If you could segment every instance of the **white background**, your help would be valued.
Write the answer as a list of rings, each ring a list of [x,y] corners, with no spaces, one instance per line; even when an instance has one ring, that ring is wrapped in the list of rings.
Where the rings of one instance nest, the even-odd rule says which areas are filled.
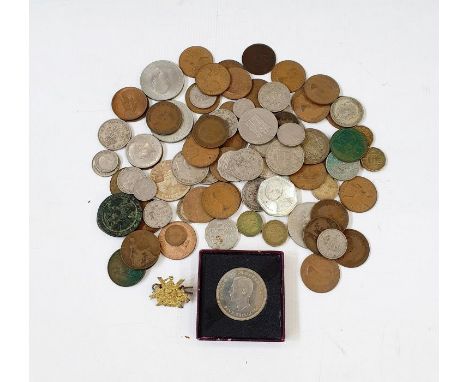
[[[140,381],[167,378],[174,380],[276,380],[304,378],[315,381],[435,381],[437,374],[437,25],[436,2],[420,1],[259,2],[81,1],[33,1],[31,8],[31,374],[34,381]],[[371,243],[371,258],[359,269],[342,269],[342,278],[336,290],[321,296],[306,289],[299,278],[300,263],[309,253],[289,240],[284,246],[286,269],[286,342],[277,344],[199,342],[195,338],[195,301],[180,310],[156,307],[147,297],[157,276],[175,275],[196,286],[197,252],[179,263],[161,258],[136,287],[119,289],[107,279],[106,261],[122,240],[104,235],[95,224],[96,209],[108,193],[108,179],[99,178],[90,170],[91,157],[101,149],[96,137],[99,124],[113,116],[109,103],[114,91],[124,86],[138,86],[140,71],[153,60],[168,59],[177,62],[180,51],[191,45],[203,45],[212,51],[217,61],[230,58],[239,60],[244,48],[254,42],[265,42],[275,49],[278,61],[290,58],[303,64],[308,74],[327,73],[339,81],[343,94],[359,98],[366,108],[365,124],[375,132],[375,145],[385,151],[389,163],[383,172],[365,175],[374,181],[379,191],[379,202],[369,213],[351,215],[350,226],[363,232]],[[235,249],[269,249],[260,237],[252,239],[243,237]],[[165,145],[165,158],[173,157],[181,145]],[[204,225],[195,225],[200,238],[197,250],[207,246],[203,239]],[[330,136],[334,130],[325,120],[316,126]],[[147,131],[144,121],[132,124],[135,134]],[[309,193],[302,192],[302,201],[314,200]]]

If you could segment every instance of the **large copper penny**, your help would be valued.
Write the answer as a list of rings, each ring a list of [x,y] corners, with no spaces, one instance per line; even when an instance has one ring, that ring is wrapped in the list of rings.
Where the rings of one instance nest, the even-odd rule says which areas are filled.
[[[369,243],[364,235],[360,232],[356,230],[351,229],[347,229],[344,231],[347,241],[347,250],[343,256],[335,260],[339,264],[346,267],[350,268],[354,268],[359,266],[363,264],[367,259],[369,255],[370,251]]]
[[[312,102],[307,98],[302,87],[292,95],[291,104],[293,109],[296,114],[302,121],[315,123],[320,121],[326,118],[328,114],[330,109],[330,105],[319,105]]]
[[[334,221],[338,224],[340,229],[343,230],[347,227],[349,220],[348,212],[344,206],[339,202],[335,200],[326,199],[320,201],[315,204],[311,211],[311,219],[318,217],[325,217],[330,219]]]
[[[223,96],[229,99],[236,100],[244,97],[248,95],[252,88],[252,80],[249,73],[242,68],[234,67],[228,69],[231,76],[231,81],[229,86],[227,90],[223,94]]]
[[[241,136],[237,131],[231,138],[228,138],[222,147],[230,147],[236,150],[238,150],[247,146],[247,143]]]
[[[178,246],[185,242],[187,238],[187,232],[185,228],[177,224],[170,224],[165,231],[165,239],[169,245],[174,246]]]
[[[243,53],[242,58],[242,62],[246,70],[253,74],[262,75],[270,72],[273,68],[276,62],[276,56],[274,51],[268,46],[264,44],[259,44],[257,43],[247,47]]]
[[[301,189],[308,190],[312,190],[317,188],[321,186],[325,181],[327,176],[327,172],[325,167],[323,163],[319,163],[317,164],[306,164],[302,166],[300,170],[293,174],[289,176],[290,180],[294,183],[295,186]]]
[[[121,250],[121,256],[124,263],[129,267],[133,269],[146,269],[154,265],[158,259],[160,252],[160,244],[158,238],[151,232],[144,230],[138,230],[129,234],[122,243]]]
[[[219,64],[215,63],[207,64],[200,68],[196,75],[195,79],[197,85],[202,92],[207,95],[219,95],[228,89],[231,81],[231,76],[228,70],[223,66]]]
[[[161,253],[166,257],[173,260],[180,260],[188,256],[192,253],[196,246],[197,242],[197,238],[196,233],[192,227],[188,224],[184,222],[173,222],[162,229],[159,235],[159,238],[161,246]],[[176,246],[169,243],[166,238],[166,233],[169,228],[173,226],[173,225],[177,225],[185,230],[187,236],[185,240],[182,244]]]
[[[191,46],[182,52],[179,58],[179,66],[185,75],[194,78],[198,72],[201,67],[205,65],[213,62],[213,57],[210,51],[204,47],[198,46]]]
[[[339,281],[340,277],[340,271],[339,267],[335,261],[327,259],[319,255],[311,254],[303,262],[301,266],[301,271],[300,271],[302,280],[306,287],[315,292],[320,293],[325,293],[330,291],[335,288]]]
[[[246,97],[254,103],[255,107],[261,107],[258,98],[258,94],[260,89],[263,85],[267,83],[268,82],[262,79],[253,79],[252,82],[252,87],[249,93]]]
[[[198,167],[207,167],[214,162],[215,162],[218,157],[220,152],[219,148],[206,148],[199,145],[190,134],[185,141],[182,148],[182,154],[186,161],[193,166]]]
[[[338,97],[340,93],[340,88],[338,84],[334,79],[329,76],[320,74],[309,77],[304,85],[304,92],[308,99],[314,103],[321,105],[328,105],[334,102]]]
[[[214,115],[207,115],[199,118],[195,124],[192,131],[192,136],[196,142],[200,145],[205,148],[216,148],[224,144],[228,137],[229,133],[228,127],[226,121],[219,117]]]
[[[208,188],[204,187],[194,187],[187,193],[183,199],[182,203],[182,207],[184,212],[184,216],[191,222],[196,223],[207,223],[213,219],[205,210],[202,203],[202,198],[203,192]]]
[[[180,128],[183,120],[182,112],[181,112],[180,108],[171,102],[167,101],[160,101],[152,106],[148,109],[146,117],[146,121],[148,126],[154,133],[164,135],[172,134]]]
[[[208,114],[214,111],[218,106],[220,102],[220,97],[218,96],[215,102],[211,107],[204,109],[196,107],[190,100],[190,93],[195,85],[197,84],[192,84],[187,90],[185,94],[185,102],[188,108],[192,111],[199,114]]]
[[[339,229],[339,225],[334,221],[328,218],[324,217],[318,217],[311,219],[304,229],[303,239],[306,246],[308,248],[315,253],[319,253],[317,246],[317,239],[320,233],[326,229],[332,228]]]
[[[148,100],[145,94],[141,89],[133,87],[126,87],[117,91],[113,97],[111,102],[112,108],[115,114],[121,119],[125,121],[132,121],[142,117],[145,113],[148,107]]]
[[[205,211],[214,218],[221,219],[226,219],[235,213],[239,208],[241,200],[241,196],[239,190],[233,185],[229,183],[219,182],[208,187],[203,191],[202,198],[202,204]],[[185,207],[184,210],[186,212]]]
[[[357,176],[352,179],[344,182],[340,185],[339,192],[339,197],[344,206],[349,210],[355,212],[365,212],[371,209],[375,204],[377,200],[377,191],[373,183],[365,177]]]
[[[280,62],[276,64],[271,73],[271,80],[274,81],[280,82],[287,86],[290,92],[294,92],[303,86],[306,76],[305,70],[302,65],[294,61],[290,60],[286,60]]]

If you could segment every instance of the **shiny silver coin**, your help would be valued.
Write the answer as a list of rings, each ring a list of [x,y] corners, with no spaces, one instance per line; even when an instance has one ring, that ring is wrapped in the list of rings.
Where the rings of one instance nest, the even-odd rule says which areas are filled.
[[[183,118],[181,126],[177,131],[171,134],[167,135],[162,135],[154,133],[152,134],[156,137],[161,141],[169,143],[172,143],[180,141],[188,136],[192,129],[194,123],[194,119],[193,114],[189,108],[183,102],[172,100],[168,102],[170,102],[178,106],[182,113],[182,118]]]
[[[209,108],[214,105],[218,97],[214,96],[210,96],[205,94],[201,92],[197,85],[196,85],[191,88],[191,89],[189,93],[189,98],[191,103],[196,107],[201,109],[205,109]]]
[[[111,176],[119,170],[120,164],[120,159],[118,155],[114,152],[109,150],[103,150],[94,155],[92,162],[92,168],[94,172],[98,175],[103,177],[107,177]]]
[[[300,145],[304,141],[305,137],[305,131],[304,127],[296,123],[286,123],[281,125],[278,130],[277,135],[279,142],[286,146],[294,147]]]
[[[175,178],[181,183],[188,186],[197,184],[203,181],[208,174],[209,170],[209,167],[195,167],[191,165],[186,161],[181,152],[180,152],[172,159],[172,172]]]
[[[344,181],[349,180],[353,178],[358,174],[361,167],[360,161],[350,162],[345,162],[341,161],[335,157],[331,152],[327,157],[325,164],[327,171],[334,179]]]
[[[319,130],[311,128],[307,128],[309,129],[305,129],[305,138],[301,145],[304,151],[304,164],[316,164],[321,162],[325,160],[330,151],[329,140],[325,134]]]
[[[272,112],[278,112],[283,110],[290,105],[290,101],[291,97],[288,87],[282,83],[278,82],[266,82],[260,89],[258,93],[258,100],[261,106],[266,109]]]
[[[177,65],[172,62],[164,60],[161,60],[150,63],[142,72],[140,79],[141,88],[148,97],[157,100],[167,100],[175,97],[182,91],[184,84],[184,75],[181,69]]]
[[[226,121],[228,128],[228,135],[229,139],[231,137],[237,132],[238,128],[238,120],[235,114],[229,110],[225,109],[215,109],[211,114],[219,117]]]
[[[352,97],[348,97],[342,96],[335,100],[331,106],[330,111],[330,115],[333,121],[340,126],[345,127],[352,127],[357,125],[362,119],[364,114],[364,110],[360,102]]]
[[[208,223],[205,229],[205,238],[207,243],[210,248],[215,249],[223,249],[225,250],[233,248],[237,244],[239,237],[238,230],[236,224],[232,220],[228,219],[214,219]]]
[[[277,174],[282,175],[291,175],[298,171],[304,165],[304,152],[301,146],[289,147],[284,145],[278,141],[274,141],[268,148],[265,157],[268,167]]]
[[[239,181],[239,179],[233,175],[232,170],[233,170],[233,166],[231,164],[231,160],[235,154],[235,151],[227,151],[220,156],[217,162],[217,169],[222,178],[223,178],[228,181],[231,182]]]
[[[109,150],[117,150],[121,149],[125,147],[132,137],[132,131],[128,123],[119,119],[111,119],[104,122],[100,127],[98,131],[98,138],[100,143]]]
[[[229,162],[230,172],[233,176],[242,181],[247,181],[252,180],[260,176],[263,170],[263,159],[259,153],[254,150],[250,148],[245,148],[235,151],[230,151],[233,153]]]
[[[133,193],[136,198],[141,201],[148,201],[154,198],[157,192],[157,186],[153,180],[146,176],[136,182],[133,189]]]
[[[248,268],[234,268],[223,275],[219,281],[216,290],[216,298],[218,306],[223,313],[228,317],[237,321],[243,321],[252,319],[261,313],[265,306],[267,301],[267,289],[264,281],[258,273]]]
[[[166,201],[160,200],[153,200],[146,205],[143,211],[143,219],[145,223],[152,228],[159,229],[167,225],[172,219],[172,211],[170,205]]]
[[[278,129],[278,122],[273,113],[268,110],[261,108],[254,108],[243,113],[239,120],[238,130],[243,139],[248,142],[256,145],[267,143],[275,137]]]
[[[151,134],[140,134],[133,137],[127,145],[126,150],[127,159],[133,166],[144,169],[154,166],[161,158],[163,153],[163,149],[161,144],[157,138]]]
[[[311,202],[307,202],[296,205],[293,210],[288,217],[287,225],[289,234],[295,243],[304,248],[307,248],[303,240],[303,234],[305,226],[308,224],[311,218],[311,210],[315,203]]]
[[[141,169],[134,167],[124,167],[119,173],[117,177],[117,185],[120,190],[125,193],[129,194],[133,194],[135,185],[138,181],[146,177],[145,173]]]
[[[335,259],[339,258],[344,255],[347,249],[347,239],[343,232],[337,229],[326,229],[320,233],[317,239],[317,248],[321,255],[329,259]]]
[[[250,99],[246,98],[242,98],[234,102],[233,109],[234,114],[239,118],[247,111],[255,108],[255,105]]]
[[[279,176],[274,176],[264,180],[259,186],[257,199],[259,204],[266,213],[272,216],[287,216],[294,208],[297,204],[297,193],[294,184],[287,179]]]
[[[264,180],[260,178],[248,181],[243,187],[241,193],[242,202],[250,209],[254,211],[262,211],[262,207],[260,205],[257,200],[258,190],[260,185]]]

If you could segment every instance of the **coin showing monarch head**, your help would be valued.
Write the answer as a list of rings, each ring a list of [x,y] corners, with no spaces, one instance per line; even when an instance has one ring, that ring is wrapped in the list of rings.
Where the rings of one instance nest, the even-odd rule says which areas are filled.
[[[132,87],[126,87],[117,91],[113,97],[111,103],[112,108],[115,114],[120,118],[125,121],[130,121],[138,119],[144,115],[148,107],[148,100],[144,92],[138,88]]]
[[[158,238],[151,232],[144,230],[138,230],[129,234],[122,243],[121,250],[121,257],[124,263],[129,267],[133,269],[146,269],[154,265],[159,258],[160,250],[160,244]]]
[[[150,63],[143,71],[140,78],[140,84],[142,89],[147,96],[155,100],[166,100],[171,99],[178,95],[183,88],[184,84],[184,75],[181,69],[177,65],[172,62],[164,60],[161,60]]]

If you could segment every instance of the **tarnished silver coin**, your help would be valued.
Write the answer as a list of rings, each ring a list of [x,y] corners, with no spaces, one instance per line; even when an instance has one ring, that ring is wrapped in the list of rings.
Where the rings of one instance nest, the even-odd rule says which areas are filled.
[[[148,201],[154,198],[157,192],[157,187],[154,181],[150,177],[145,176],[145,177],[138,180],[135,184],[133,189],[133,193],[136,198],[141,201]]]
[[[250,99],[246,98],[242,98],[234,102],[233,109],[234,114],[239,118],[247,111],[255,108],[255,105]]]
[[[268,148],[265,157],[268,167],[277,174],[282,175],[291,175],[298,171],[304,165],[304,152],[301,146],[289,147],[284,145],[278,141],[274,141]]]
[[[205,235],[206,241],[209,247],[215,249],[223,249],[225,250],[233,248],[236,244],[238,242],[239,236],[238,230],[236,224],[232,220],[228,219],[214,219],[208,223],[205,229]]]
[[[227,109],[215,109],[211,114],[219,117],[226,121],[228,128],[228,138],[232,137],[237,131],[238,127],[238,120],[235,114],[231,111]]]
[[[243,113],[239,120],[238,130],[242,138],[246,141],[253,144],[263,144],[268,142],[274,138],[278,129],[278,122],[273,113],[268,110],[261,108],[254,108]]]
[[[212,106],[213,106],[217,99],[217,98],[218,97],[214,96],[207,95],[201,92],[197,85],[194,85],[191,89],[189,93],[189,98],[191,103],[196,107],[202,109],[206,109]]]
[[[208,174],[209,170],[209,167],[195,167],[191,165],[186,161],[181,152],[180,152],[172,159],[172,172],[175,178],[181,183],[188,186],[197,184],[203,181]]]
[[[257,200],[264,211],[271,216],[287,216],[294,208],[297,204],[297,193],[294,184],[287,179],[279,176],[274,176],[264,180],[260,185],[258,191]]]
[[[243,321],[252,319],[261,313],[265,306],[267,301],[267,291],[266,284],[258,273],[248,268],[234,268],[223,275],[219,281],[216,290],[216,298],[218,306],[223,313],[228,317],[237,321]]]
[[[289,90],[287,86],[280,82],[266,82],[260,89],[258,93],[258,100],[261,106],[266,109],[272,112],[278,112],[283,110],[290,105],[290,98],[291,98]]]
[[[278,140],[284,145],[292,147],[300,145],[304,141],[305,137],[305,131],[304,127],[296,123],[285,123],[279,127],[277,134]]]
[[[118,155],[114,152],[109,150],[102,150],[96,154],[93,158],[92,163],[92,168],[94,172],[98,175],[103,177],[107,177],[111,176],[119,170],[120,164],[120,159]]]
[[[275,141],[277,141],[277,139],[275,138],[270,141],[266,143],[258,145],[253,144],[249,144],[248,148],[249,147],[250,147],[255,150],[263,157],[265,157],[269,146]]]
[[[170,206],[167,202],[162,200],[157,199],[148,203],[145,207],[143,211],[143,219],[145,223],[152,228],[159,229],[167,225],[172,219],[172,211]]]
[[[319,130],[311,128],[307,128],[305,131],[305,139],[301,145],[304,151],[304,164],[316,164],[324,161],[330,151],[329,140],[325,134]]]
[[[262,211],[262,207],[260,205],[257,200],[258,190],[260,185],[264,180],[260,178],[248,181],[243,187],[241,193],[242,202],[250,209],[254,211]]]
[[[165,60],[161,60],[150,63],[143,71],[140,77],[140,84],[142,89],[147,96],[155,100],[167,100],[175,97],[182,91],[184,84],[184,75],[182,71],[175,63]]]
[[[133,166],[145,169],[154,166],[161,158],[163,153],[163,149],[161,144],[157,138],[151,134],[139,134],[132,138],[127,145],[126,150],[127,159]]]
[[[104,122],[100,127],[98,131],[98,138],[100,143],[109,150],[117,150],[121,149],[126,146],[132,137],[132,131],[129,124],[123,120],[117,119],[111,119]]]
[[[334,179],[343,181],[352,179],[357,175],[361,167],[360,161],[350,162],[344,162],[336,158],[333,153],[329,153],[325,163],[327,171]]]
[[[326,229],[320,233],[317,239],[317,248],[321,255],[329,259],[335,259],[339,258],[345,254],[347,247],[347,239],[343,232],[337,229]]]
[[[135,185],[138,181],[146,177],[145,173],[141,169],[134,167],[124,167],[119,173],[117,177],[117,187],[123,192],[129,194],[133,194]]]
[[[230,172],[233,176],[242,181],[247,181],[252,180],[258,177],[262,173],[263,169],[263,159],[260,154],[256,151],[250,148],[245,148],[235,151],[231,152],[233,153],[229,162]]]
[[[222,178],[223,178],[228,181],[231,182],[239,181],[239,179],[235,177],[232,173],[233,168],[231,164],[231,160],[233,156],[234,154],[235,156],[235,151],[227,151],[220,156],[217,162],[217,169]]]
[[[169,102],[173,103],[181,110],[182,114],[182,123],[180,128],[175,132],[171,134],[167,135],[162,135],[154,133],[152,134],[155,136],[161,141],[169,143],[172,143],[180,141],[185,138],[191,131],[194,123],[194,119],[193,114],[186,104],[176,100],[170,100]]]
[[[352,97],[347,97],[343,96],[336,99],[332,104],[330,110],[330,115],[333,121],[340,126],[345,127],[352,127],[357,125],[362,119],[364,114],[364,110],[360,102]]]
[[[304,248],[307,248],[303,240],[303,234],[305,226],[308,224],[311,218],[311,210],[315,203],[311,202],[306,202],[296,205],[296,206],[289,215],[288,218],[287,225],[289,234],[295,243]]]

